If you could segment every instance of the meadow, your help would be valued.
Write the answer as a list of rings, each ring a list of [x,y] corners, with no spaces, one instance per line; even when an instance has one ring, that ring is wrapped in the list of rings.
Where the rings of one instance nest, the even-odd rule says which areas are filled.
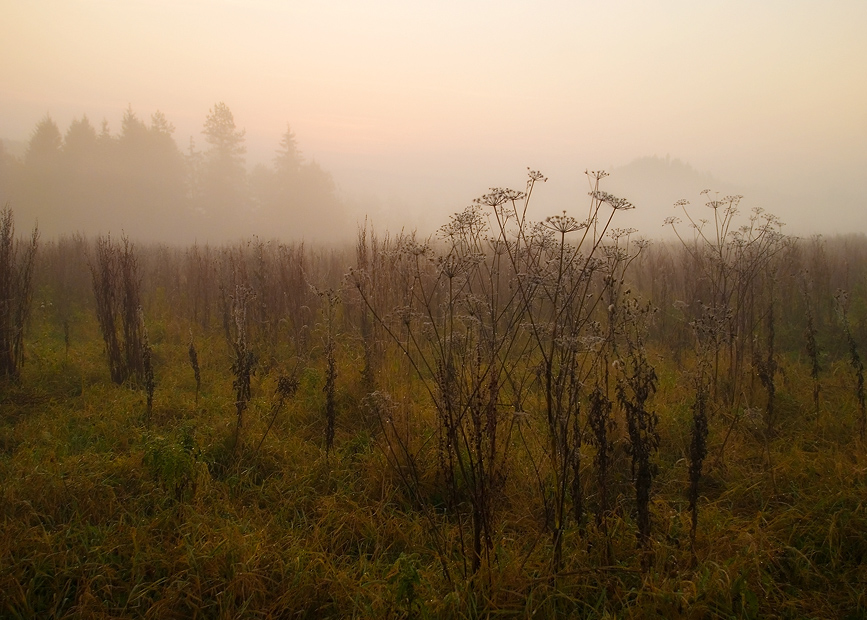
[[[124,237],[16,238],[11,212],[4,211],[0,271],[4,376],[0,393],[0,616],[12,618],[190,618],[290,617],[867,618],[867,448],[862,355],[867,344],[867,237],[789,238],[773,215],[739,210],[740,198],[704,195],[668,221],[681,240],[651,244],[617,225],[618,214],[632,205],[603,191],[605,173],[590,173],[586,212],[530,222],[526,209],[545,178],[532,170],[522,191],[494,188],[429,236],[360,227],[355,246],[331,247],[252,239],[219,246],[140,245]]]

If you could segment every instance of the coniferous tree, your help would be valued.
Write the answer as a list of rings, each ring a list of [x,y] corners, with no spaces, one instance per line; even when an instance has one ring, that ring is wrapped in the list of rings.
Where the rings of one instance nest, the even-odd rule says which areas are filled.
[[[275,155],[272,169],[258,167],[250,174],[250,194],[260,226],[285,238],[301,238],[313,236],[350,234],[350,226],[345,226],[341,231],[342,208],[333,179],[315,160],[307,160],[300,151],[296,137],[288,124]]]
[[[130,107],[125,111],[121,124],[121,131],[117,141],[117,153],[112,202],[116,203],[115,209],[107,209],[104,215],[108,224],[101,232],[117,232],[121,230],[138,237],[147,236],[154,226],[154,209],[158,206],[162,206],[155,195],[164,180],[152,175],[150,154],[151,136],[147,126]]]
[[[290,188],[296,183],[302,167],[304,159],[298,147],[296,136],[287,123],[287,128],[281,139],[274,161],[274,169],[282,184],[286,189]]]
[[[36,166],[54,163],[59,159],[62,143],[62,136],[56,122],[47,114],[37,124],[30,138],[25,156],[25,165]]]
[[[191,215],[188,201],[186,197],[186,181],[187,169],[184,157],[174,139],[175,128],[159,110],[151,116],[151,123],[148,129],[148,170],[150,182],[149,192],[154,209],[153,236],[160,239],[170,239],[174,231],[166,224],[171,223],[176,229],[180,223],[180,230],[186,230]]]
[[[104,173],[104,163],[101,157],[99,139],[95,129],[86,115],[72,121],[65,135],[62,146],[64,185],[67,203],[65,207],[67,228],[89,228],[98,221],[105,204],[105,190],[108,179]]]
[[[47,114],[37,124],[32,133],[25,153],[20,190],[14,198],[16,202],[16,210],[25,220],[34,219],[65,221],[64,196],[61,161],[62,136],[56,122]]]
[[[237,129],[232,112],[224,102],[218,102],[210,111],[205,121],[202,133],[210,147],[204,157],[203,192],[204,204],[199,206],[211,220],[212,230],[217,229],[238,231],[237,225],[243,221],[243,213],[246,207],[245,131]]]
[[[79,163],[85,161],[92,160],[95,156],[98,140],[98,136],[94,127],[90,122],[86,114],[79,119],[75,119],[71,122],[69,127],[63,140],[62,150],[65,157],[72,161]]]
[[[257,165],[248,176],[245,166],[245,131],[237,128],[231,110],[222,101],[211,107],[201,130],[208,145],[202,153],[191,136],[187,152],[180,151],[174,138],[175,127],[161,111],[153,113],[148,124],[129,105],[122,115],[119,133],[113,133],[106,118],[96,127],[86,115],[73,119],[64,135],[47,114],[35,127],[24,156],[19,160],[0,150],[0,197],[14,204],[22,216],[43,222],[42,232],[50,237],[67,232],[120,233],[143,240],[189,241],[191,230],[196,238],[217,240],[254,233],[290,240],[327,234],[334,238],[342,221],[348,239],[352,226],[342,218],[342,207],[333,178],[315,160],[303,157],[295,134],[287,124],[271,165]]]

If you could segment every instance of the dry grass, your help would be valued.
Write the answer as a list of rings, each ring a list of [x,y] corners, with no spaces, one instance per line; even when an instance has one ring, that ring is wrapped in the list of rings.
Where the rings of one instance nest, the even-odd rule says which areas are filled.
[[[438,478],[434,411],[404,359],[383,342],[365,343],[349,309],[334,316],[334,361],[341,370],[334,386],[334,448],[327,458],[322,435],[329,361],[320,339],[329,327],[316,324],[317,307],[302,309],[283,299],[283,310],[255,309],[264,322],[251,325],[250,345],[267,358],[252,379],[242,448],[228,460],[237,421],[231,367],[233,352],[218,322],[202,318],[219,316],[218,278],[201,275],[196,296],[145,270],[143,294],[156,385],[149,424],[145,393],[110,382],[95,316],[83,300],[57,314],[48,256],[40,278],[20,381],[2,384],[0,405],[0,616],[61,618],[414,617],[750,618],[855,618],[867,615],[867,451],[858,437],[858,411],[844,345],[831,346],[821,304],[814,315],[823,349],[821,412],[815,420],[810,356],[784,344],[788,318],[781,312],[774,436],[768,437],[761,414],[711,403],[708,412],[708,453],[699,487],[695,558],[690,544],[689,457],[694,389],[683,373],[695,365],[690,351],[675,356],[652,325],[646,353],[659,378],[652,409],[658,414],[659,445],[650,504],[650,532],[645,561],[637,547],[637,521],[624,412],[614,407],[609,479],[610,513],[602,530],[592,518],[563,527],[561,570],[551,576],[552,541],[540,500],[534,465],[546,453],[547,421],[529,415],[511,438],[489,560],[476,576],[460,580],[462,522],[445,508],[445,490]],[[393,425],[382,428],[365,408],[373,350],[376,388],[389,393]],[[581,487],[590,516],[599,507],[593,446],[582,445]],[[305,261],[324,285],[336,287],[333,263],[353,264],[356,255],[349,248],[343,257],[313,255]],[[278,261],[296,254],[264,248],[263,274],[293,273],[293,264]],[[411,445],[412,463],[389,458],[386,433],[403,433]],[[298,378],[298,392],[275,411],[274,395],[282,376]],[[860,338],[860,298],[853,291],[852,336]],[[419,479],[415,494],[403,482],[401,468],[414,467]],[[200,381],[189,368],[190,331],[194,332]],[[758,408],[762,390],[759,383],[744,402]],[[142,265],[157,264],[145,248]]]

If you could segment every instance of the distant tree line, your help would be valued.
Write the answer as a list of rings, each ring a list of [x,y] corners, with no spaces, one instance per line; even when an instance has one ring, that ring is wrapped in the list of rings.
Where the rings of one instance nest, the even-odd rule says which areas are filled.
[[[138,239],[186,242],[237,238],[249,234],[287,239],[298,239],[328,235],[336,223],[345,220],[331,175],[300,153],[294,132],[286,126],[271,166],[259,164],[247,173],[245,131],[237,128],[231,109],[222,101],[211,108],[203,124],[204,150],[199,150],[193,136],[183,152],[174,139],[175,128],[162,112],[156,111],[147,123],[129,107],[123,114],[119,133],[113,134],[106,119],[96,128],[86,115],[72,121],[64,134],[48,114],[35,125],[23,157],[15,157],[0,147],[0,206],[9,203],[22,223],[38,219],[41,232],[49,237],[66,232],[123,233]]]

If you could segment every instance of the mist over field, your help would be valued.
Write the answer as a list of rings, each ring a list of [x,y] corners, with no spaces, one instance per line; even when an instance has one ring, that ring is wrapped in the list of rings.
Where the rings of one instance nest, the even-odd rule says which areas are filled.
[[[534,218],[586,209],[586,170],[608,170],[606,189],[636,204],[626,223],[652,239],[664,234],[662,223],[680,197],[699,205],[701,189],[745,195],[742,209],[760,207],[779,215],[790,234],[864,232],[867,189],[867,42],[858,30],[867,19],[867,6],[858,1],[704,5],[671,1],[651,7],[637,2],[595,5],[581,3],[447,2],[423,7],[399,2],[288,4],[273,2],[63,2],[41,0],[4,6],[5,35],[0,43],[0,200],[14,208],[24,226],[37,219],[44,234],[124,231],[131,236],[169,241],[224,240],[250,235],[310,240],[347,238],[367,216],[377,228],[433,230],[491,187],[523,188],[528,166],[549,177],[530,207]],[[229,113],[237,141],[228,151],[217,135],[204,133],[207,119],[220,109]],[[280,144],[289,131],[294,140],[291,155]],[[301,176],[289,180],[287,165]]]
[[[687,1],[331,0],[0,0],[0,618],[26,618],[867,618],[867,393],[864,380],[867,311],[867,2],[856,0]]]

